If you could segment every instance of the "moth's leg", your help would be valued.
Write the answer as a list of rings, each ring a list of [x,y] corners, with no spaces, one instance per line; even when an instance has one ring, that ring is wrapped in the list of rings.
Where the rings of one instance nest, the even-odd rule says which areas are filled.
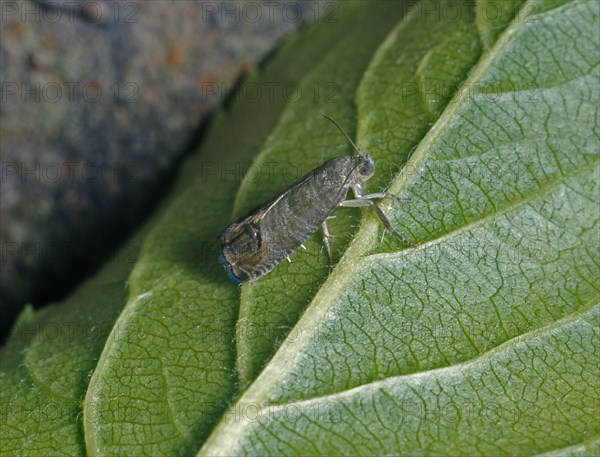
[[[359,183],[356,183],[352,188],[354,194],[356,199],[380,199],[385,197],[393,199],[397,201],[406,201],[409,199],[404,199],[396,196],[387,192],[380,192],[363,195],[361,187]]]
[[[410,246],[414,247],[416,245],[409,241],[395,230],[381,209],[372,201],[365,198],[358,198],[353,200],[345,200],[340,203],[340,206],[347,207],[362,207],[369,206],[377,215],[380,219],[384,225],[384,227],[392,233],[404,243]]]
[[[332,255],[329,241],[330,235],[326,222],[327,221],[324,221],[321,226],[323,234],[323,242],[329,259],[330,265],[333,265]]]
[[[392,195],[385,192],[380,192],[376,193],[372,193],[364,195],[362,195],[356,198],[367,199],[380,199],[385,197],[389,197],[393,198],[396,197]]]
[[[362,189],[361,183],[357,182],[355,184],[351,186],[355,199],[359,199],[363,198]]]

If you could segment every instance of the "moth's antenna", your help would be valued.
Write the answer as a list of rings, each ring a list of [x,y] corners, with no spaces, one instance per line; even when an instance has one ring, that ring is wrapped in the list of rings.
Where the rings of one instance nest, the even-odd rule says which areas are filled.
[[[349,136],[347,134],[337,122],[330,117],[324,114],[320,113],[321,116],[327,119],[333,123],[347,139],[356,151],[358,155],[363,155],[362,150],[356,146]]]

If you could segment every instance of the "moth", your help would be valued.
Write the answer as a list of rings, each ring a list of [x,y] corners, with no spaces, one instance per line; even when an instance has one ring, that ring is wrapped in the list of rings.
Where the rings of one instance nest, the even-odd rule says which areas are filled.
[[[323,234],[323,241],[328,255],[331,260],[330,234],[325,221],[336,207],[370,207],[378,216],[386,228],[404,243],[410,246],[415,246],[394,230],[389,221],[380,208],[373,200],[385,197],[398,198],[385,192],[372,193],[363,195],[361,184],[373,176],[375,169],[374,160],[358,148],[338,123],[328,116],[322,115],[336,126],[349,142],[357,153],[353,156],[344,155],[332,158],[302,177],[295,183],[226,228],[219,236],[219,259],[233,283],[238,285],[245,281],[255,280],[265,275],[297,249],[321,226]],[[349,189],[354,193],[354,199],[346,199]]]

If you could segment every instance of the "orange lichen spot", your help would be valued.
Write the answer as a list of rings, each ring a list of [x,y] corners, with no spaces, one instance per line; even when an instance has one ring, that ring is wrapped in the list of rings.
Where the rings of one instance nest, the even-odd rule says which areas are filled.
[[[216,85],[219,81],[217,77],[210,73],[209,73],[201,75],[198,79],[198,87],[203,88],[209,85]]]
[[[10,23],[9,27],[10,33],[18,37],[20,37],[22,34],[24,30],[24,26],[22,22],[16,21],[14,21]]]
[[[48,36],[44,36],[43,38],[42,36],[42,45],[47,49],[52,51],[56,50],[58,46],[57,45],[56,40]]]
[[[173,66],[178,67],[181,65],[183,58],[183,53],[181,48],[174,46],[172,46],[168,51],[167,56],[167,60],[169,64],[169,65]]]

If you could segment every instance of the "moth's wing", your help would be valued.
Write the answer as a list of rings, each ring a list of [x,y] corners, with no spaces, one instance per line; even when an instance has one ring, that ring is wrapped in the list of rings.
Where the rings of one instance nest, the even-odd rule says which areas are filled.
[[[348,181],[351,177],[355,167],[353,164],[352,157],[348,156],[338,156],[329,160],[302,177],[296,182],[273,197],[272,199],[249,212],[240,222],[246,221],[251,222],[258,222],[263,219],[271,211],[287,196],[295,194],[298,189],[306,187],[308,182],[318,180],[322,173],[320,172],[328,170],[337,165],[341,161],[341,175],[343,178],[339,180],[336,196],[332,200],[339,201],[347,194],[348,185]]]
[[[348,156],[340,156],[329,161],[314,170],[308,175],[266,204],[264,210],[256,214],[256,222],[259,223],[263,241],[269,244],[270,254],[278,262],[284,259],[308,239],[320,226],[345,197],[349,186],[348,174],[352,174],[352,158]]]
[[[299,188],[303,187],[307,182],[313,178],[314,170],[301,178],[296,182],[276,195],[270,200],[251,211],[242,221],[257,223],[261,221],[269,212],[275,208],[279,202],[292,192],[296,191]]]
[[[243,218],[230,225],[221,235],[221,261],[234,282],[257,278],[265,274],[300,246],[319,226],[344,197],[348,188],[348,177],[352,170],[352,159],[348,156],[339,156],[324,163],[275,196],[271,200],[256,208]]]
[[[281,259],[275,258],[269,251],[268,242],[264,242],[263,235],[262,221],[277,205],[291,189],[295,189],[303,185],[311,176],[306,176],[281,192],[266,203],[254,209],[247,215],[233,223],[220,234],[220,261],[225,268],[231,280],[238,285],[242,281],[256,279],[272,269]]]

